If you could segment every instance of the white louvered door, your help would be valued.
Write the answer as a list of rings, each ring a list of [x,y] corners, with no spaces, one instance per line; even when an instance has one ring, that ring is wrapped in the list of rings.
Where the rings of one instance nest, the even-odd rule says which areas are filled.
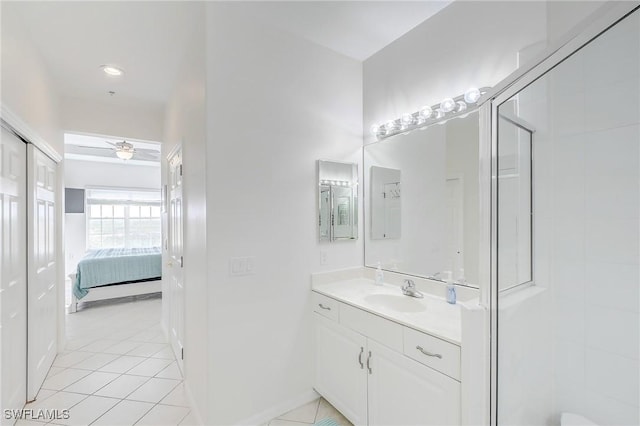
[[[27,252],[26,241],[27,231],[26,227],[27,209],[27,145],[3,127],[0,142],[0,326],[0,375],[1,379],[0,398],[2,413],[6,410],[22,408],[26,400],[27,374]],[[12,424],[14,420],[7,420],[3,414],[0,419],[0,425]]]
[[[34,399],[47,374],[57,352],[57,315],[56,280],[57,271],[56,252],[55,208],[56,192],[56,163],[32,145],[28,145],[28,186],[29,190],[28,209],[28,270],[29,278],[27,291],[28,313],[28,379],[27,399]]]

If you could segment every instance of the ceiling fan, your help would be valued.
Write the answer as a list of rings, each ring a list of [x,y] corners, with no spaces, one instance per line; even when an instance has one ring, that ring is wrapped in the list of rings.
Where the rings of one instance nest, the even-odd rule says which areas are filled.
[[[106,141],[106,142],[115,147],[115,153],[118,158],[125,160],[129,160],[133,157],[136,152],[132,144],[123,140],[122,142],[114,143]]]
[[[124,140],[123,141],[115,143],[108,141],[103,141],[114,148],[84,146],[78,145],[78,148],[84,148],[88,150],[109,150],[115,153],[118,158],[125,160],[130,160],[135,156],[136,159],[146,161],[160,161],[160,152],[152,149],[138,148],[134,148],[133,144]]]

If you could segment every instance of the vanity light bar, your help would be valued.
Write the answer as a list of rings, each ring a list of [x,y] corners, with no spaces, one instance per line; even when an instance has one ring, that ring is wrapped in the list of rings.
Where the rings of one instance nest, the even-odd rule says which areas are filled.
[[[347,187],[351,186],[351,182],[347,181],[335,180],[321,180],[320,183],[322,185],[326,185],[343,186]]]
[[[446,119],[465,114],[476,108],[479,100],[489,89],[487,86],[482,88],[470,88],[465,93],[454,98],[445,98],[439,104],[435,104],[431,106],[423,106],[417,112],[403,114],[400,118],[388,121],[383,124],[374,124],[371,128],[372,134],[376,136],[377,140],[381,140],[400,133],[403,133],[430,125]]]

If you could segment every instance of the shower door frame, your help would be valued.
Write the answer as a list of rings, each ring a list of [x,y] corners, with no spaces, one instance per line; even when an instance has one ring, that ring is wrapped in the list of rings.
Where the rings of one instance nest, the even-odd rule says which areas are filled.
[[[487,375],[489,379],[489,421],[491,425],[498,426],[498,297],[498,243],[497,238],[498,198],[498,163],[498,110],[499,106],[540,78],[602,34],[633,13],[640,9],[640,1],[606,4],[555,44],[537,57],[529,66],[522,67],[493,88],[482,101],[481,109],[481,124],[480,163],[481,178],[480,187],[481,197],[489,193],[490,204],[482,206],[481,218],[490,223],[489,232],[482,232],[481,237],[481,264],[490,264],[490,272],[483,274],[480,302],[489,307],[490,315],[489,327],[490,345],[490,356]]]

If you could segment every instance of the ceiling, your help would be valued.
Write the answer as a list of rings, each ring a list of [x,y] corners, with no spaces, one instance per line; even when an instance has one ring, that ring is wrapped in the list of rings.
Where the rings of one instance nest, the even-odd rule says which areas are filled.
[[[178,72],[180,55],[191,35],[190,30],[197,9],[179,2],[109,1],[41,1],[37,2],[2,2],[2,14],[19,18],[43,57],[59,93],[63,96],[101,101],[108,98],[111,90],[124,101],[131,102],[163,104],[167,99],[174,84]],[[102,64],[114,64],[124,69],[125,73],[122,78],[110,78],[99,69]]]
[[[133,145],[136,152],[131,160],[122,160],[117,158],[113,144],[123,141],[121,139],[117,139],[99,136],[72,134],[67,133],[65,136],[65,159],[99,162],[105,162],[132,165],[138,165],[160,167],[161,145],[156,143],[126,139]]]
[[[62,96],[99,101],[113,101],[162,105],[167,101],[177,76],[181,53],[191,37],[194,20],[202,19],[202,3],[173,1],[41,1],[37,2],[2,2],[3,19],[19,19],[42,54],[58,91]],[[239,1],[234,4],[245,9],[247,14],[286,31],[358,60],[365,59],[448,5],[452,1],[289,1],[275,2],[267,1],[249,2]],[[114,64],[126,70],[123,78],[107,77],[99,68],[102,64]],[[110,98],[109,91],[116,91],[114,98]]]
[[[442,1],[315,1],[243,2],[244,8],[255,17],[272,25],[357,60],[363,61],[435,14],[451,3],[452,0]]]

